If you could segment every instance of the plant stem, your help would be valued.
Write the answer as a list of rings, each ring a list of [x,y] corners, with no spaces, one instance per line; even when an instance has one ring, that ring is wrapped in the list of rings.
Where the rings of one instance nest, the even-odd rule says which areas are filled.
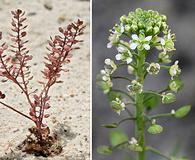
[[[9,105],[6,104],[2,102],[0,102],[0,104],[1,104],[14,111],[27,118],[33,121],[32,118],[17,110]]]
[[[174,115],[171,113],[162,113],[164,114],[159,114],[151,116],[148,117],[151,119],[155,119],[163,117],[172,117]]]
[[[152,152],[162,157],[163,157],[168,160],[171,160],[171,158],[166,155],[162,154],[161,152],[156,149],[152,147],[147,147],[147,150]]]
[[[136,103],[136,133],[138,140],[139,145],[143,148],[143,151],[138,153],[138,159],[140,160],[144,160],[145,158],[145,134],[144,136],[145,123],[143,115],[144,110],[143,103],[143,95],[141,94],[137,94],[135,99]]]
[[[138,153],[138,160],[145,160],[145,128],[144,111],[144,105],[143,107],[144,98],[143,93],[138,93],[135,95],[136,113],[136,134],[138,141],[139,145],[142,147],[143,151]],[[137,62],[137,80],[140,84],[144,85],[144,74],[145,70],[144,66],[145,62],[145,51],[143,51],[139,53],[139,58]]]

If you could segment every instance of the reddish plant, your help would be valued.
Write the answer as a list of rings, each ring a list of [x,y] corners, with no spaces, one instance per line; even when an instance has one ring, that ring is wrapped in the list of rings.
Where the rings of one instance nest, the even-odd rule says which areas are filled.
[[[60,35],[53,36],[54,38],[50,37],[48,49],[50,53],[45,57],[45,66],[42,72],[45,80],[44,82],[38,82],[42,84],[43,88],[40,92],[40,94],[37,94],[38,89],[36,89],[32,92],[29,91],[28,83],[33,79],[30,69],[32,67],[28,65],[28,61],[32,60],[33,56],[29,54],[29,51],[26,47],[26,43],[28,43],[28,40],[26,40],[27,33],[25,30],[28,26],[24,24],[26,20],[24,11],[18,9],[11,12],[13,17],[12,20],[12,33],[10,35],[12,42],[9,49],[12,53],[8,54],[8,45],[5,43],[2,44],[0,48],[0,76],[6,79],[11,81],[17,85],[25,96],[30,106],[30,110],[29,115],[21,112],[14,107],[5,103],[1,101],[0,102],[3,105],[34,122],[36,126],[30,129],[31,133],[35,135],[37,139],[37,143],[40,145],[44,145],[47,141],[49,136],[50,131],[48,126],[43,123],[43,119],[49,117],[49,114],[46,114],[45,111],[50,108],[49,98],[50,100],[49,91],[52,86],[57,83],[63,83],[59,79],[62,71],[67,72],[67,70],[63,69],[63,65],[69,63],[71,55],[71,51],[75,49],[79,49],[79,47],[74,47],[74,45],[83,41],[76,38],[83,34],[83,29],[86,27],[83,25],[83,21],[78,20],[77,22],[69,24],[65,29],[59,28]],[[0,91],[0,99],[4,99],[6,96]],[[0,33],[0,39],[2,39],[2,33]]]

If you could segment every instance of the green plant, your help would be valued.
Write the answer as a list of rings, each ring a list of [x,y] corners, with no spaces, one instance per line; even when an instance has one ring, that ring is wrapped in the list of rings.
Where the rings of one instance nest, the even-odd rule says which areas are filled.
[[[157,123],[157,119],[165,117],[169,117],[182,118],[187,115],[190,110],[191,106],[184,106],[175,111],[173,109],[168,113],[154,115],[150,115],[147,113],[160,104],[169,104],[175,102],[176,98],[175,94],[183,88],[183,83],[179,77],[181,72],[177,60],[170,66],[172,53],[175,49],[174,44],[175,38],[175,34],[171,34],[171,31],[166,23],[167,19],[165,15],[160,15],[157,11],[136,9],[135,12],[131,12],[126,16],[122,16],[120,19],[120,24],[116,24],[110,32],[108,48],[115,46],[118,52],[115,57],[118,63],[110,59],[105,59],[105,66],[97,78],[97,84],[108,97],[109,99],[111,108],[120,115],[121,111],[126,111],[129,116],[116,123],[107,124],[102,126],[108,128],[117,128],[121,123],[132,120],[135,124],[135,136],[130,139],[122,132],[111,133],[111,146],[102,146],[98,147],[97,151],[102,154],[109,155],[116,149],[127,149],[137,153],[137,157],[136,160],[145,160],[146,151],[150,151],[166,159],[171,160],[177,159],[177,158],[165,155],[156,149],[147,145],[145,141],[145,131],[146,131],[153,135],[161,133],[163,131],[163,127]],[[156,76],[163,70],[167,70],[171,77],[166,87],[162,90],[157,91],[147,90],[144,89],[145,84],[144,83],[148,76]],[[127,88],[114,89],[114,81],[120,79],[121,79],[127,82]],[[122,67],[128,68],[128,74],[125,76],[117,75],[115,71]],[[147,58],[151,53],[152,55],[151,49],[158,53],[158,57],[155,61],[149,62]],[[178,158],[179,160],[183,160],[187,158]]]

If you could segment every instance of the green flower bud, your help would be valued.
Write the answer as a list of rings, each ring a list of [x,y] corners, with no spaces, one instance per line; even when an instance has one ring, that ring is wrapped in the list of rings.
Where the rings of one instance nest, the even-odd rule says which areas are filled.
[[[163,131],[163,127],[159,125],[155,124],[152,124],[148,129],[147,131],[151,134],[158,134],[162,132]]]
[[[138,30],[138,26],[134,24],[131,25],[132,31],[136,32]]]
[[[167,104],[172,103],[176,101],[176,97],[173,93],[169,93],[165,94],[166,93],[162,94],[162,103]]]
[[[125,31],[130,32],[131,28],[129,25],[125,25]]]
[[[171,80],[169,84],[169,87],[172,91],[177,92],[183,88],[183,82],[179,79],[173,79],[175,80]]]
[[[158,32],[160,31],[159,27],[155,26],[153,29],[154,34],[160,33]]]
[[[124,15],[120,17],[120,22],[122,23],[126,23],[127,21],[127,17]]]
[[[170,56],[165,52],[161,52],[158,56],[159,61],[163,63],[170,63],[171,61]]]
[[[186,116],[190,111],[191,110],[191,106],[189,105],[185,105],[187,106],[184,106],[180,108],[177,110],[176,111],[174,116],[177,118],[182,118]]]

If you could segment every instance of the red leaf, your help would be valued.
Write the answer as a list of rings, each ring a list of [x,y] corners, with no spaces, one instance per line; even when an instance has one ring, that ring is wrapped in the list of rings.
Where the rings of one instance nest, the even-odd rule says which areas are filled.
[[[21,33],[22,38],[23,37],[27,35],[27,31],[26,33],[25,31]]]
[[[50,115],[49,114],[45,114],[44,117],[44,118],[48,118]]]

